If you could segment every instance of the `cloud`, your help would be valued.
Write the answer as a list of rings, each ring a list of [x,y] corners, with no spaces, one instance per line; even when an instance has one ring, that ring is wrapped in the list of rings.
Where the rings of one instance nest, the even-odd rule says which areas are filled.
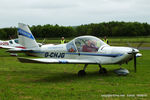
[[[74,3],[70,2],[72,0],[68,1],[70,0],[42,0],[44,1],[38,0],[32,0],[28,1],[24,0],[2,0],[4,1],[0,1],[0,6],[1,4],[0,8],[3,9],[17,9],[15,10],[19,9],[17,10],[22,9],[51,9],[55,8],[53,9],[57,8],[55,9],[62,8],[70,8],[78,6]]]
[[[112,21],[133,21],[146,22],[150,23],[149,16],[150,18],[150,12],[149,14],[150,5],[149,7],[150,1],[148,0],[93,0],[42,0],[29,0],[31,1],[23,0],[1,0],[0,3],[0,15],[1,13],[0,20],[1,23],[0,26],[1,27],[17,26],[17,22],[22,22],[26,23],[30,25],[37,24],[50,24],[71,25],[76,25],[92,23],[97,23],[107,21],[105,22]]]

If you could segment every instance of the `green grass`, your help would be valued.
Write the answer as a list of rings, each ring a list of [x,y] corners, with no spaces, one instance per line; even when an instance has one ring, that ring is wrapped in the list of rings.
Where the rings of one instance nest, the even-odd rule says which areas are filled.
[[[99,75],[98,71],[99,69],[97,65],[89,65],[86,70],[87,74],[85,77],[78,77],[77,74],[78,71],[83,68],[83,65],[79,65],[51,64],[25,64],[18,62],[17,58],[15,57],[10,57],[4,50],[0,50],[0,100],[55,100],[53,99],[60,100],[71,100],[99,100],[104,99],[108,100],[117,99],[123,99],[123,100],[127,99],[131,100],[132,99],[146,99],[150,98],[150,66],[149,68],[150,62],[150,51],[148,50],[142,50],[143,57],[137,59],[137,73],[134,73],[133,67],[133,63],[132,61],[127,65],[123,65],[123,67],[126,67],[130,72],[130,74],[126,76],[118,76],[112,71],[120,66],[116,65],[108,65],[102,66],[106,68],[107,68],[108,72],[106,75]],[[125,97],[102,97],[102,95],[107,95],[110,94],[114,94],[119,95],[124,93]],[[135,96],[136,97],[127,97],[127,94],[137,95],[138,94],[146,94],[147,96],[143,98]]]

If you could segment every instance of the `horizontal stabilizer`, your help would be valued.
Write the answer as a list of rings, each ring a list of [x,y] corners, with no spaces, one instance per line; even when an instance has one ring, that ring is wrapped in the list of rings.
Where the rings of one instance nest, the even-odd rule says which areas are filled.
[[[6,52],[15,53],[21,53],[32,52],[34,50],[27,49],[15,48],[13,49],[6,50],[8,51]]]

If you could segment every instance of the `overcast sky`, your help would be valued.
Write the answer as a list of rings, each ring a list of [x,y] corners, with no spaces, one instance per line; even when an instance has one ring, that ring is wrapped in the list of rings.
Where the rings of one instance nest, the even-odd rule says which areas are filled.
[[[55,25],[55,24],[67,26],[74,26],[83,24],[96,23],[114,21],[127,21],[125,22],[132,21],[145,22],[150,23],[150,0],[0,0],[0,28],[7,27],[16,26],[17,28],[17,23],[20,22],[30,25],[36,25],[51,24]]]

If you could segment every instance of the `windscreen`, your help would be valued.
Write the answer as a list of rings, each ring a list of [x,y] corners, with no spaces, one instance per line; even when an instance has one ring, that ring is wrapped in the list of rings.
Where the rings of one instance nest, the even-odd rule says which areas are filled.
[[[76,38],[75,40],[75,44],[78,51],[79,52],[97,52],[100,47],[101,46],[105,44],[105,43],[98,38],[91,36],[84,36],[82,37]]]

